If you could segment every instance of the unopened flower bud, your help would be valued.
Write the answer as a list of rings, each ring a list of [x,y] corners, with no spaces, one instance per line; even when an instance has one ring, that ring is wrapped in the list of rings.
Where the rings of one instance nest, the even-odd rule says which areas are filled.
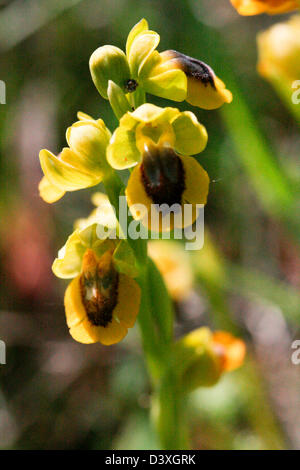
[[[97,89],[104,99],[108,99],[108,95],[107,91],[109,82],[110,80],[119,86],[124,91],[132,91],[127,89],[128,87],[133,87],[133,83],[131,83],[131,79],[129,67],[125,53],[120,49],[114,46],[106,45],[95,50],[91,56],[89,62],[92,79]]]

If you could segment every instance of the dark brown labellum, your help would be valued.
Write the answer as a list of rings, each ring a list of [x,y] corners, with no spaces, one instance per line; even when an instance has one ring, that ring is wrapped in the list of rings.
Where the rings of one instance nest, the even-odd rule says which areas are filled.
[[[173,149],[166,147],[153,147],[144,153],[142,163],[140,168],[142,181],[147,195],[152,199],[153,203],[158,205],[165,204],[169,206],[182,203],[182,195],[185,189],[184,170],[182,162],[179,156],[175,153]]]
[[[195,79],[201,81],[205,85],[210,84],[215,89],[214,75],[215,76],[214,72],[208,65],[203,62],[199,60],[178,52],[174,50],[170,50],[169,52],[173,57],[179,61],[182,69],[187,76]]]
[[[112,320],[113,311],[117,304],[118,296],[118,288],[119,276],[117,271],[111,265],[110,269],[104,275],[97,270],[95,276],[92,277],[88,274],[83,273],[80,279],[81,293],[83,303],[87,313],[87,316],[92,325],[106,327]]]

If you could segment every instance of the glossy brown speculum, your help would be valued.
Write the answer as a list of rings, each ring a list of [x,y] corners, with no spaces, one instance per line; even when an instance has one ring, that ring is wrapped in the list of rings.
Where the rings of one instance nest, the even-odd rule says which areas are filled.
[[[174,50],[170,50],[168,53],[171,57],[175,59],[180,63],[180,67],[187,76],[188,77],[201,81],[204,85],[209,84],[215,89],[214,75],[215,76],[214,72],[208,65],[203,62],[199,60],[185,55]]]
[[[175,153],[173,149],[166,147],[161,147],[153,146],[144,153],[142,163],[140,168],[142,181],[143,185],[148,196],[150,197],[154,204],[166,204],[170,206],[182,203],[182,195],[185,188],[184,174],[184,170],[182,162],[179,156]]]
[[[112,321],[113,315],[113,311],[117,304],[119,275],[111,263],[109,267],[107,268],[103,274],[103,269],[97,267],[95,273],[83,273],[80,279],[81,295],[82,299],[88,318],[92,325],[105,327]]]

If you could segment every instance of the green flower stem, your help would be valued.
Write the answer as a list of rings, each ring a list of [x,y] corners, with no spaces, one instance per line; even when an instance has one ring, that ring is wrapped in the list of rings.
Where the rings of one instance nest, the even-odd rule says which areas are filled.
[[[138,86],[135,92],[131,93],[129,96],[130,102],[133,108],[135,109],[137,108],[146,102],[146,96],[144,90],[140,87]]]
[[[153,410],[156,415],[156,420],[158,432],[164,450],[182,450],[189,449],[188,435],[186,419],[184,411],[183,413],[185,396],[179,386],[175,368],[175,363],[172,367],[168,367],[158,387],[153,400]]]
[[[153,391],[153,405],[152,414],[163,449],[188,449],[183,397],[179,388],[176,373],[176,366],[170,357],[173,343],[173,307],[163,280],[155,265],[147,256],[147,240],[140,239],[134,240],[128,238],[128,242],[135,253],[139,272],[138,281],[141,287],[142,295],[140,312],[138,316],[138,322],[142,338],[142,342],[145,353]],[[116,172],[111,172],[103,181],[106,192],[119,220],[119,197],[124,191],[124,186]]]
[[[114,208],[117,220],[120,220],[119,213],[119,199],[120,195],[124,195],[125,188],[123,183],[116,172],[111,171],[108,175],[104,178],[103,183],[105,190],[110,202]],[[147,246],[142,239],[133,240],[130,238],[128,238],[128,242],[135,254],[137,261],[142,264],[146,260],[147,254]],[[127,227],[121,227],[124,233],[127,233]],[[129,222],[133,219],[129,216]]]
[[[178,384],[176,373],[176,364],[172,362],[173,330],[173,313],[170,300],[164,284],[153,265],[152,260],[148,259],[147,263],[140,267],[140,275],[139,280],[142,290],[142,306],[138,319],[152,384],[153,388],[152,415],[161,443],[162,449],[189,449],[188,444],[184,408],[184,400]]]
[[[116,217],[119,221],[119,198],[120,194],[124,187],[124,186],[121,180],[118,176],[116,172],[112,171],[104,178],[103,183],[105,190],[110,202],[111,203],[115,210]]]

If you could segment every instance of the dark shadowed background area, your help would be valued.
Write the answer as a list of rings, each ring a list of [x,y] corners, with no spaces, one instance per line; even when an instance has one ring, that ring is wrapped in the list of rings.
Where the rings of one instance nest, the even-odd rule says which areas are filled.
[[[242,368],[225,376],[216,387],[193,392],[188,404],[192,443],[194,449],[288,449],[300,447],[300,365],[291,364],[292,342],[300,337],[300,310],[299,133],[293,118],[270,86],[256,72],[256,33],[287,17],[240,17],[227,0],[45,0],[11,1],[0,0],[0,79],[6,83],[6,104],[0,104],[0,277],[0,339],[6,343],[6,365],[0,365],[0,448],[7,449],[153,449],[158,447],[149,419],[149,385],[137,327],[118,346],[84,345],[75,342],[69,335],[64,316],[63,299],[66,282],[55,278],[51,270],[52,261],[72,230],[74,219],[88,215],[92,207],[90,201],[91,189],[69,193],[59,202],[49,206],[38,197],[38,184],[42,175],[38,158],[39,149],[46,148],[58,153],[65,144],[65,129],[75,121],[78,110],[103,118],[112,131],[117,123],[107,103],[98,94],[89,75],[88,61],[91,54],[100,45],[113,44],[124,49],[128,32],[143,16],[161,36],[159,50],[176,49],[210,64],[233,92],[235,100],[220,111],[192,110],[208,129],[209,141],[206,151],[198,158],[212,179],[209,198],[205,211],[207,243],[202,252],[192,253],[195,281],[193,291],[185,301],[177,304],[177,336],[205,324],[237,333],[246,341],[248,349],[247,361]],[[166,105],[167,101],[151,97],[153,103]],[[180,110],[189,109],[187,103],[178,103]]]

